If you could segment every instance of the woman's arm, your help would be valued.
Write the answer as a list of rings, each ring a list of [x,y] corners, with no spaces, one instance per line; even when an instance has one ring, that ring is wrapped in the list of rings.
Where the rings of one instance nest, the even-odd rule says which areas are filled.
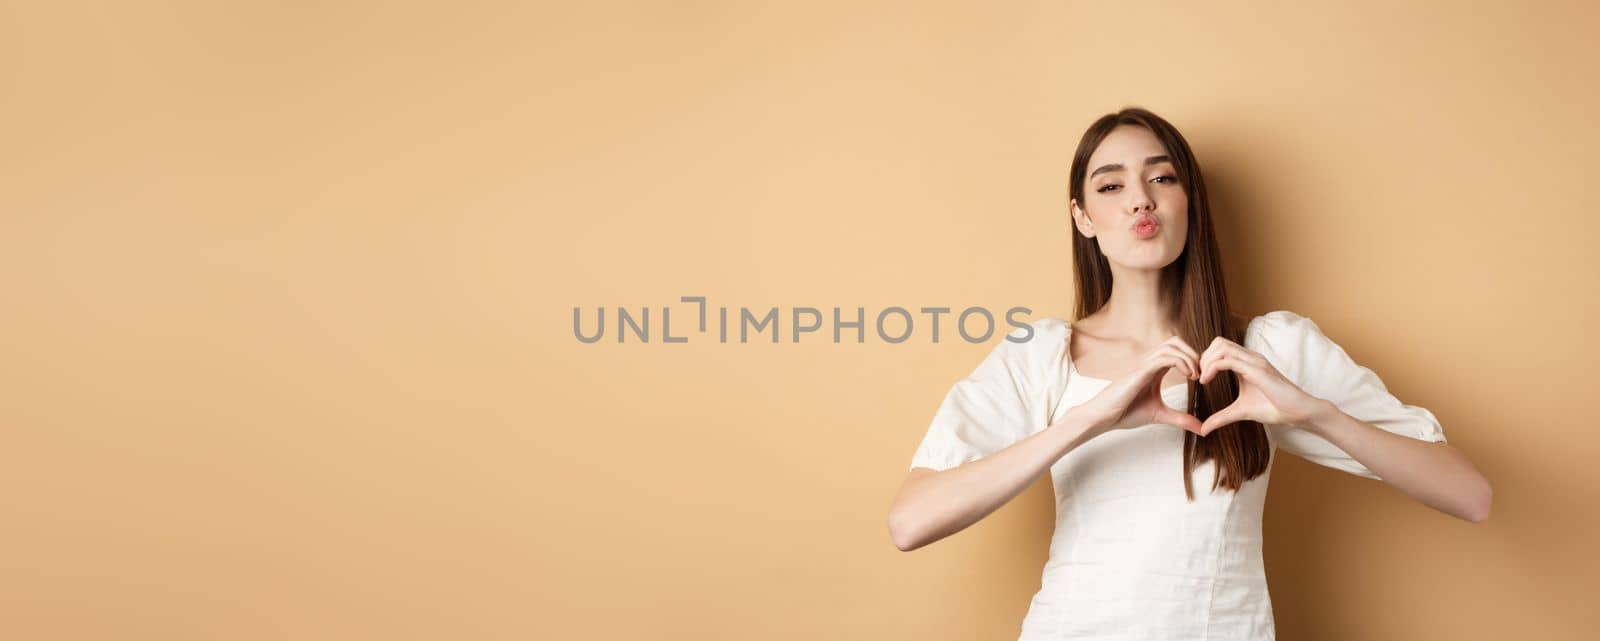
[[[1316,463],[1368,478],[1380,479],[1427,506],[1474,523],[1487,519],[1492,498],[1491,486],[1462,453],[1445,443],[1443,429],[1435,415],[1425,408],[1406,404],[1392,394],[1374,371],[1358,363],[1311,319],[1288,310],[1278,310],[1261,315],[1250,327],[1246,337],[1253,350],[1219,337],[1202,356],[1202,385],[1226,369],[1239,377],[1240,393],[1235,403],[1212,414],[1202,425],[1202,435],[1239,420],[1256,420],[1264,424],[1282,451],[1292,452]]]
[[[987,516],[1022,492],[1062,457],[1092,437],[1089,421],[1080,413],[1070,409],[1062,420],[987,456],[944,471],[921,468],[912,469],[891,503],[888,520],[889,532],[896,547],[903,551],[911,551],[960,531]]]
[[[1321,408],[1300,425],[1336,446],[1388,483],[1419,502],[1445,513],[1475,523],[1480,523],[1488,518],[1492,501],[1492,486],[1464,454],[1446,443],[1423,441],[1392,433],[1350,416],[1333,403],[1323,400]]]

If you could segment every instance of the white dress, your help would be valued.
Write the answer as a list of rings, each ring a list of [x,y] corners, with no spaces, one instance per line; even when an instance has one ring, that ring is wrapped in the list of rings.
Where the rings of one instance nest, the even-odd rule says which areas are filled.
[[[1262,513],[1271,470],[1245,483],[1237,493],[1222,488],[1211,494],[1212,461],[1197,465],[1192,477],[1196,500],[1188,502],[1182,480],[1183,429],[1154,423],[1140,428],[1107,432],[1074,449],[1050,467],[1055,497],[1055,529],[1040,586],[1021,625],[1020,641],[1072,640],[1261,641],[1276,638],[1262,557]],[[953,384],[913,457],[911,466],[943,470],[984,457],[1046,427],[1111,382],[1078,374],[1066,348],[1070,323],[1057,317],[1030,322],[1032,337],[1021,327],[1002,340],[969,376]],[[1343,412],[1391,432],[1426,441],[1445,442],[1441,424],[1429,410],[1400,402],[1373,371],[1356,363],[1309,318],[1281,309],[1251,319],[1242,345],[1265,356],[1285,376],[1309,394],[1335,403]],[[1288,451],[1321,465],[1374,479],[1379,477],[1326,440],[1294,425],[1267,425],[1272,452]],[[1186,383],[1164,388],[1165,401],[1174,409],[1186,409]]]

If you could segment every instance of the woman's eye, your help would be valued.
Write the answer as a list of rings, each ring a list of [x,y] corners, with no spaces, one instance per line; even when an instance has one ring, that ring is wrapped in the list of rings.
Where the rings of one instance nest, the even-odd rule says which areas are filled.
[[[1120,184],[1111,183],[1101,186],[1095,190],[1100,193],[1105,193],[1121,188]],[[1175,175],[1161,175],[1152,179],[1152,181],[1163,181],[1168,184],[1176,183],[1177,179]]]

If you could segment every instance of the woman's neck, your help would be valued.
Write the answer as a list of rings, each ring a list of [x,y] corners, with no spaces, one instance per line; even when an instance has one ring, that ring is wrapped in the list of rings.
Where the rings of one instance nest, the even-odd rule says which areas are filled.
[[[1112,332],[1116,335],[1128,338],[1142,344],[1158,343],[1177,333],[1173,316],[1160,293],[1160,270],[1142,270],[1129,273],[1116,274],[1110,298],[1106,304],[1094,314],[1099,320],[1098,324],[1102,332]]]

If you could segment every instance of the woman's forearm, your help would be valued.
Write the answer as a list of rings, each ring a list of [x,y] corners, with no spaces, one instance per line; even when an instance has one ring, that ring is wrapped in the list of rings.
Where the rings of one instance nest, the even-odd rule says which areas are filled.
[[[1389,432],[1349,415],[1328,401],[1323,409],[1306,422],[1305,427],[1338,447],[1383,480],[1419,502],[1440,511],[1474,523],[1481,522],[1488,517],[1492,500],[1492,486],[1464,454],[1448,444],[1424,441]]]
[[[888,522],[891,538],[898,549],[905,551],[913,550],[960,531],[985,517],[1022,492],[1064,455],[1092,437],[1087,422],[1070,412],[1061,421],[988,456],[942,471],[915,469],[892,501]]]

